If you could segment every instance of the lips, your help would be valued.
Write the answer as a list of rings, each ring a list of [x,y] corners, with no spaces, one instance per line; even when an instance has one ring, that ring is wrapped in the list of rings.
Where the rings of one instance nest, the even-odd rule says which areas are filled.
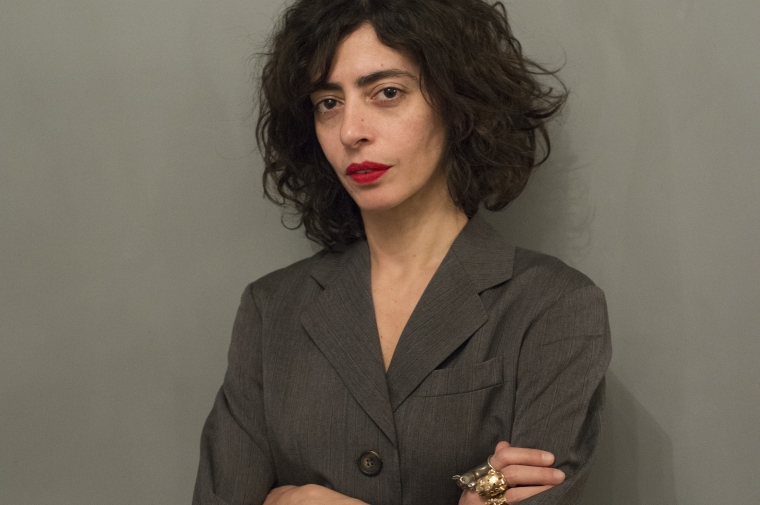
[[[359,184],[368,184],[377,180],[391,167],[387,165],[369,161],[365,161],[359,164],[354,163],[348,166],[345,173],[355,182]]]

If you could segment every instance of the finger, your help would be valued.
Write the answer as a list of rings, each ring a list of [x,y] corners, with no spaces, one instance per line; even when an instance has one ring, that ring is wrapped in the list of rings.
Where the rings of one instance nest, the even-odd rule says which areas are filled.
[[[515,447],[500,447],[497,444],[497,448],[490,460],[491,465],[496,469],[500,469],[509,465],[527,465],[544,467],[549,466],[554,463],[554,455],[549,452],[536,449],[521,448]]]
[[[549,468],[520,465],[509,465],[501,470],[508,487],[538,485],[555,485],[564,481],[566,475],[560,470]]]
[[[284,495],[286,495],[296,489],[295,486],[289,485],[285,485],[287,486],[282,486],[271,489],[268,494],[264,501],[263,505],[275,505],[279,504]]]
[[[533,486],[513,488],[507,490],[504,495],[506,502],[511,505],[519,502],[553,487],[553,486],[548,485],[546,486]]]

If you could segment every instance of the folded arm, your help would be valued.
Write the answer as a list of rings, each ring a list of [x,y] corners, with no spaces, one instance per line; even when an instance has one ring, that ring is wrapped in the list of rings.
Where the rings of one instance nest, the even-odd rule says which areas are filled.
[[[516,399],[511,444],[517,447],[536,448],[551,452],[555,458],[553,467],[562,470],[566,476],[564,482],[522,501],[523,505],[568,505],[576,502],[587,477],[591,459],[598,444],[601,428],[601,414],[604,397],[604,376],[611,357],[610,333],[604,296],[601,290],[593,285],[586,285],[566,293],[544,311],[533,323],[524,338],[519,359],[516,389]]]
[[[261,343],[261,317],[249,287],[243,294],[234,325],[228,357],[228,366],[225,379],[202,431],[200,461],[193,498],[193,505],[261,505],[275,482],[275,476],[267,440],[262,394]]]

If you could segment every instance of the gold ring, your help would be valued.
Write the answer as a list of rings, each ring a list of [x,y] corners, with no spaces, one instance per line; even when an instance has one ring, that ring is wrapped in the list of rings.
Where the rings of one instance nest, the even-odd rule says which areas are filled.
[[[505,493],[508,488],[506,480],[501,472],[491,467],[488,473],[477,481],[475,488],[480,496],[491,499],[499,497]]]
[[[485,463],[461,475],[452,476],[462,490],[472,490],[477,491],[480,496],[487,498],[486,505],[509,505],[503,495],[509,487],[502,473],[491,465],[489,457]]]
[[[503,494],[496,497],[490,499],[485,502],[485,505],[509,505],[509,504],[504,497],[504,495]]]

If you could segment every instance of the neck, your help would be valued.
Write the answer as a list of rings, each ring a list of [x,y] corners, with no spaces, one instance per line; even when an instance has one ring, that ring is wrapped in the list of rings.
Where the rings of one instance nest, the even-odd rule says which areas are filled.
[[[381,212],[361,213],[368,242],[372,267],[384,270],[390,269],[400,272],[405,272],[429,268],[436,269],[445,256],[456,237],[468,222],[467,216],[455,206],[447,192],[444,197],[433,199],[431,204],[419,206],[409,202],[414,208],[396,208]]]

